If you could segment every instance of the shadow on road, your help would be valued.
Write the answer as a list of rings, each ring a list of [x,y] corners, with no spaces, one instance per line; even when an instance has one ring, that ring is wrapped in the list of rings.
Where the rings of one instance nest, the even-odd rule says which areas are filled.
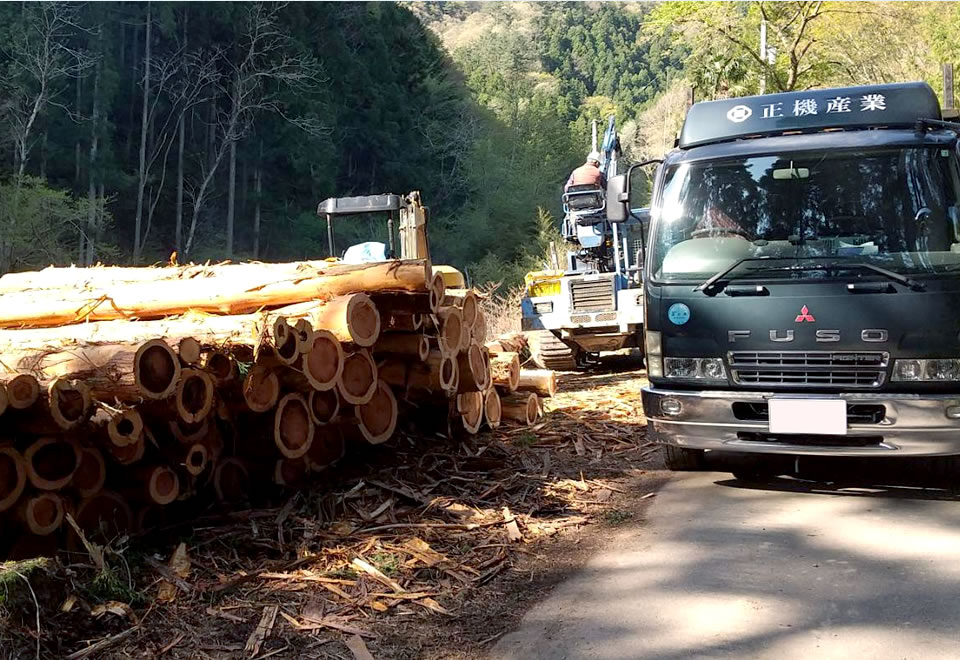
[[[956,461],[950,458],[917,459],[905,458],[872,459],[829,457],[812,457],[799,459],[791,458],[782,461],[783,473],[769,478],[747,480],[734,478],[717,480],[715,484],[726,487],[796,493],[814,493],[841,496],[953,501],[960,501],[960,475]],[[736,457],[728,458],[711,459],[710,468],[719,471],[735,470],[738,464]]]

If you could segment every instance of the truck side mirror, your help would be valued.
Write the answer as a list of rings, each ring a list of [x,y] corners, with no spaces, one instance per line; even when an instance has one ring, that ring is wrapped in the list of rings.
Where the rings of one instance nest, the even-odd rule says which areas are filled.
[[[623,222],[627,220],[629,213],[628,205],[629,197],[629,182],[627,173],[611,177],[607,184],[606,197],[607,219],[610,222]]]

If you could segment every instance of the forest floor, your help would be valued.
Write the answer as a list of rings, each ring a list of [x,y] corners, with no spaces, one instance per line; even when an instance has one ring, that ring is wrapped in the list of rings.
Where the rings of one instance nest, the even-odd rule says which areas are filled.
[[[515,628],[525,610],[582,565],[613,528],[641,514],[665,478],[656,448],[647,441],[639,394],[645,374],[620,360],[581,374],[562,374],[559,395],[547,401],[545,418],[533,428],[503,428],[458,441],[401,434],[386,445],[356,453],[321,482],[269,506],[230,512],[209,511],[148,538],[125,540],[63,559],[0,566],[0,658],[371,658],[480,658],[498,638]]]

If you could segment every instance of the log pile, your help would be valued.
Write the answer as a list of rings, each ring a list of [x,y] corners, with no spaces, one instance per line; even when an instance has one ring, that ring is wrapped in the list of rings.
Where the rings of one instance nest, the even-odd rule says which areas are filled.
[[[455,436],[507,424],[534,424],[542,412],[539,399],[556,391],[552,373],[521,370],[522,336],[486,341],[486,322],[473,290],[447,290],[428,262],[411,260],[349,266],[320,262],[145,268],[54,268],[0,277],[0,439],[0,528],[7,530],[0,555],[17,556],[65,539],[68,545],[82,541],[64,521],[69,513],[86,535],[107,540],[123,533],[144,531],[164,520],[167,508],[179,502],[246,500],[267,488],[294,487],[337,463],[351,446],[384,444],[400,428]]]

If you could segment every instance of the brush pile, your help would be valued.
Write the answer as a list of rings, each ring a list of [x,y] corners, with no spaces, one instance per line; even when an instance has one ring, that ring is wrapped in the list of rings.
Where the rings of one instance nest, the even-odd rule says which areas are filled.
[[[485,425],[534,424],[541,413],[539,396],[552,396],[557,386],[552,372],[520,369],[521,335],[486,342],[486,323],[474,290],[445,288],[443,277],[425,261],[413,260],[350,265],[321,262],[228,264],[154,268],[54,268],[0,277],[0,540],[0,556],[23,557],[81,543],[77,529],[94,538],[148,530],[164,519],[164,508],[175,502],[239,501],[266,484],[294,487],[335,464],[354,443],[381,444],[401,426],[425,434],[475,434]],[[77,525],[65,525],[68,512]]]

